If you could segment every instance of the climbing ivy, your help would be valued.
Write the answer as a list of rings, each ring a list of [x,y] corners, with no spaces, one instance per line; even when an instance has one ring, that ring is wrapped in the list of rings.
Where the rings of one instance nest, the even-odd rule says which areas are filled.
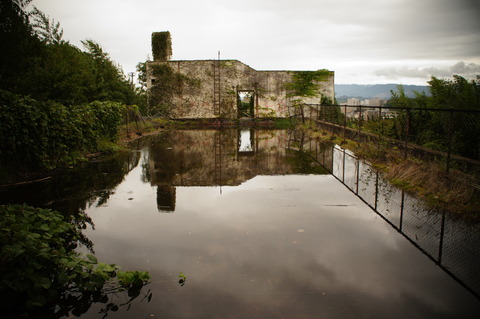
[[[287,96],[292,97],[318,97],[318,92],[319,86],[318,82],[327,81],[332,74],[332,72],[325,69],[314,71],[297,71],[293,72],[292,79],[293,80],[286,85],[287,92],[288,90]]]
[[[201,86],[201,82],[196,79],[188,77],[174,70],[171,66],[166,63],[159,64],[151,64],[152,71],[152,75],[155,81],[149,91],[148,101],[148,115],[153,115],[167,117],[171,115],[172,108],[174,107],[174,96],[182,93],[186,88],[198,88]]]
[[[172,55],[171,40],[171,36],[169,30],[164,32],[153,32],[151,41],[152,45],[152,50],[154,61],[168,61]]]

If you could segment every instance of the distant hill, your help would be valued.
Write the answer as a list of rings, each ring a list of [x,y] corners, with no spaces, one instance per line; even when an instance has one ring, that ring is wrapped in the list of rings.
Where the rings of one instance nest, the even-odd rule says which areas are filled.
[[[381,84],[369,85],[347,84],[335,84],[335,94],[337,99],[354,98],[363,98],[361,99],[376,98],[388,99],[392,96],[390,91],[397,91],[398,84]],[[403,85],[406,94],[410,97],[414,97],[413,91],[424,92],[428,95],[430,94],[429,88],[428,86],[408,85]]]

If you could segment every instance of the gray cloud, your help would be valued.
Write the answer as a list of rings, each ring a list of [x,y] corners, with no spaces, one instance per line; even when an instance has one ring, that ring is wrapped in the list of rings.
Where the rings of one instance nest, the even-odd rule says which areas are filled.
[[[245,0],[241,2],[230,0],[179,0],[175,1],[141,0],[134,1],[120,0],[34,0],[33,4],[61,23],[65,30],[65,38],[80,46],[80,40],[91,38],[101,43],[116,62],[120,63],[127,72],[133,71],[137,62],[144,60],[150,52],[150,34],[154,31],[170,30],[173,35],[173,59],[194,59],[215,58],[217,51],[221,49],[223,58],[239,59],[257,69],[305,69],[336,68],[332,70],[345,70],[348,64],[364,65],[362,72],[358,67],[355,73],[366,75],[379,67],[371,68],[372,63],[396,65],[403,63],[406,69],[378,70],[393,77],[398,73],[412,74],[411,79],[428,72],[425,68],[414,69],[425,61],[432,61],[431,66],[451,61],[465,61],[465,65],[480,63],[480,2],[476,0],[372,0],[368,1],[348,0]],[[341,81],[346,72],[336,72],[336,79]],[[361,83],[365,77],[352,80]]]
[[[428,79],[432,76],[441,77],[451,77],[454,75],[459,75],[469,79],[474,79],[478,75],[480,75],[480,65],[473,63],[466,63],[462,61],[447,67],[432,67],[414,68],[406,66],[394,68],[396,67],[379,69],[374,72],[375,75],[387,78],[399,79],[400,78],[413,78]]]

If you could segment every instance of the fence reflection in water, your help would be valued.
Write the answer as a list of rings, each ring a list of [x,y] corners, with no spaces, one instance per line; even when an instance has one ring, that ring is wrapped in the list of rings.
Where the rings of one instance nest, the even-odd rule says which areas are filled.
[[[480,235],[480,231],[477,227],[443,212],[430,209],[419,200],[407,193],[393,186],[376,170],[368,163],[355,157],[351,152],[336,145],[332,147],[319,146],[303,136],[293,138],[297,141],[295,150],[307,153],[311,156],[386,221],[439,266],[473,294],[480,299]]]

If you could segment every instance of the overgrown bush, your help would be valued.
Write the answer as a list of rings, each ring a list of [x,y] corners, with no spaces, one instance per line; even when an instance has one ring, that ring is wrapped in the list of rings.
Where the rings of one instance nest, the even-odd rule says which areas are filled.
[[[399,111],[395,119],[397,123],[394,138],[401,139],[406,139],[410,142],[445,152],[449,152],[473,159],[480,160],[480,145],[478,137],[480,133],[479,117],[480,105],[480,76],[475,80],[469,81],[459,76],[454,76],[452,80],[433,78],[429,81],[431,96],[427,96],[423,93],[416,92],[414,99],[407,97],[402,86],[398,86],[398,92],[391,91],[392,96],[387,106],[407,108]],[[408,127],[408,136],[405,135]]]
[[[22,166],[26,169],[32,170],[41,169],[49,169],[73,163],[81,159],[84,153],[97,151],[102,141],[115,141],[125,107],[117,102],[97,102],[69,107],[53,101],[38,101],[31,98],[0,90],[0,142],[2,146],[0,153],[0,163],[2,167]]]
[[[65,216],[55,211],[22,205],[1,205],[0,210],[0,257],[0,303],[2,314],[10,318],[16,317],[59,318],[73,314],[77,316],[87,311],[93,303],[99,302],[105,304],[102,312],[115,311],[119,307],[109,301],[109,295],[124,290],[128,290],[129,302],[139,296],[140,290],[149,280],[149,273],[136,271],[122,272],[118,265],[99,263],[94,255],[83,256],[74,249],[85,240],[82,231],[88,221],[86,216]]]

